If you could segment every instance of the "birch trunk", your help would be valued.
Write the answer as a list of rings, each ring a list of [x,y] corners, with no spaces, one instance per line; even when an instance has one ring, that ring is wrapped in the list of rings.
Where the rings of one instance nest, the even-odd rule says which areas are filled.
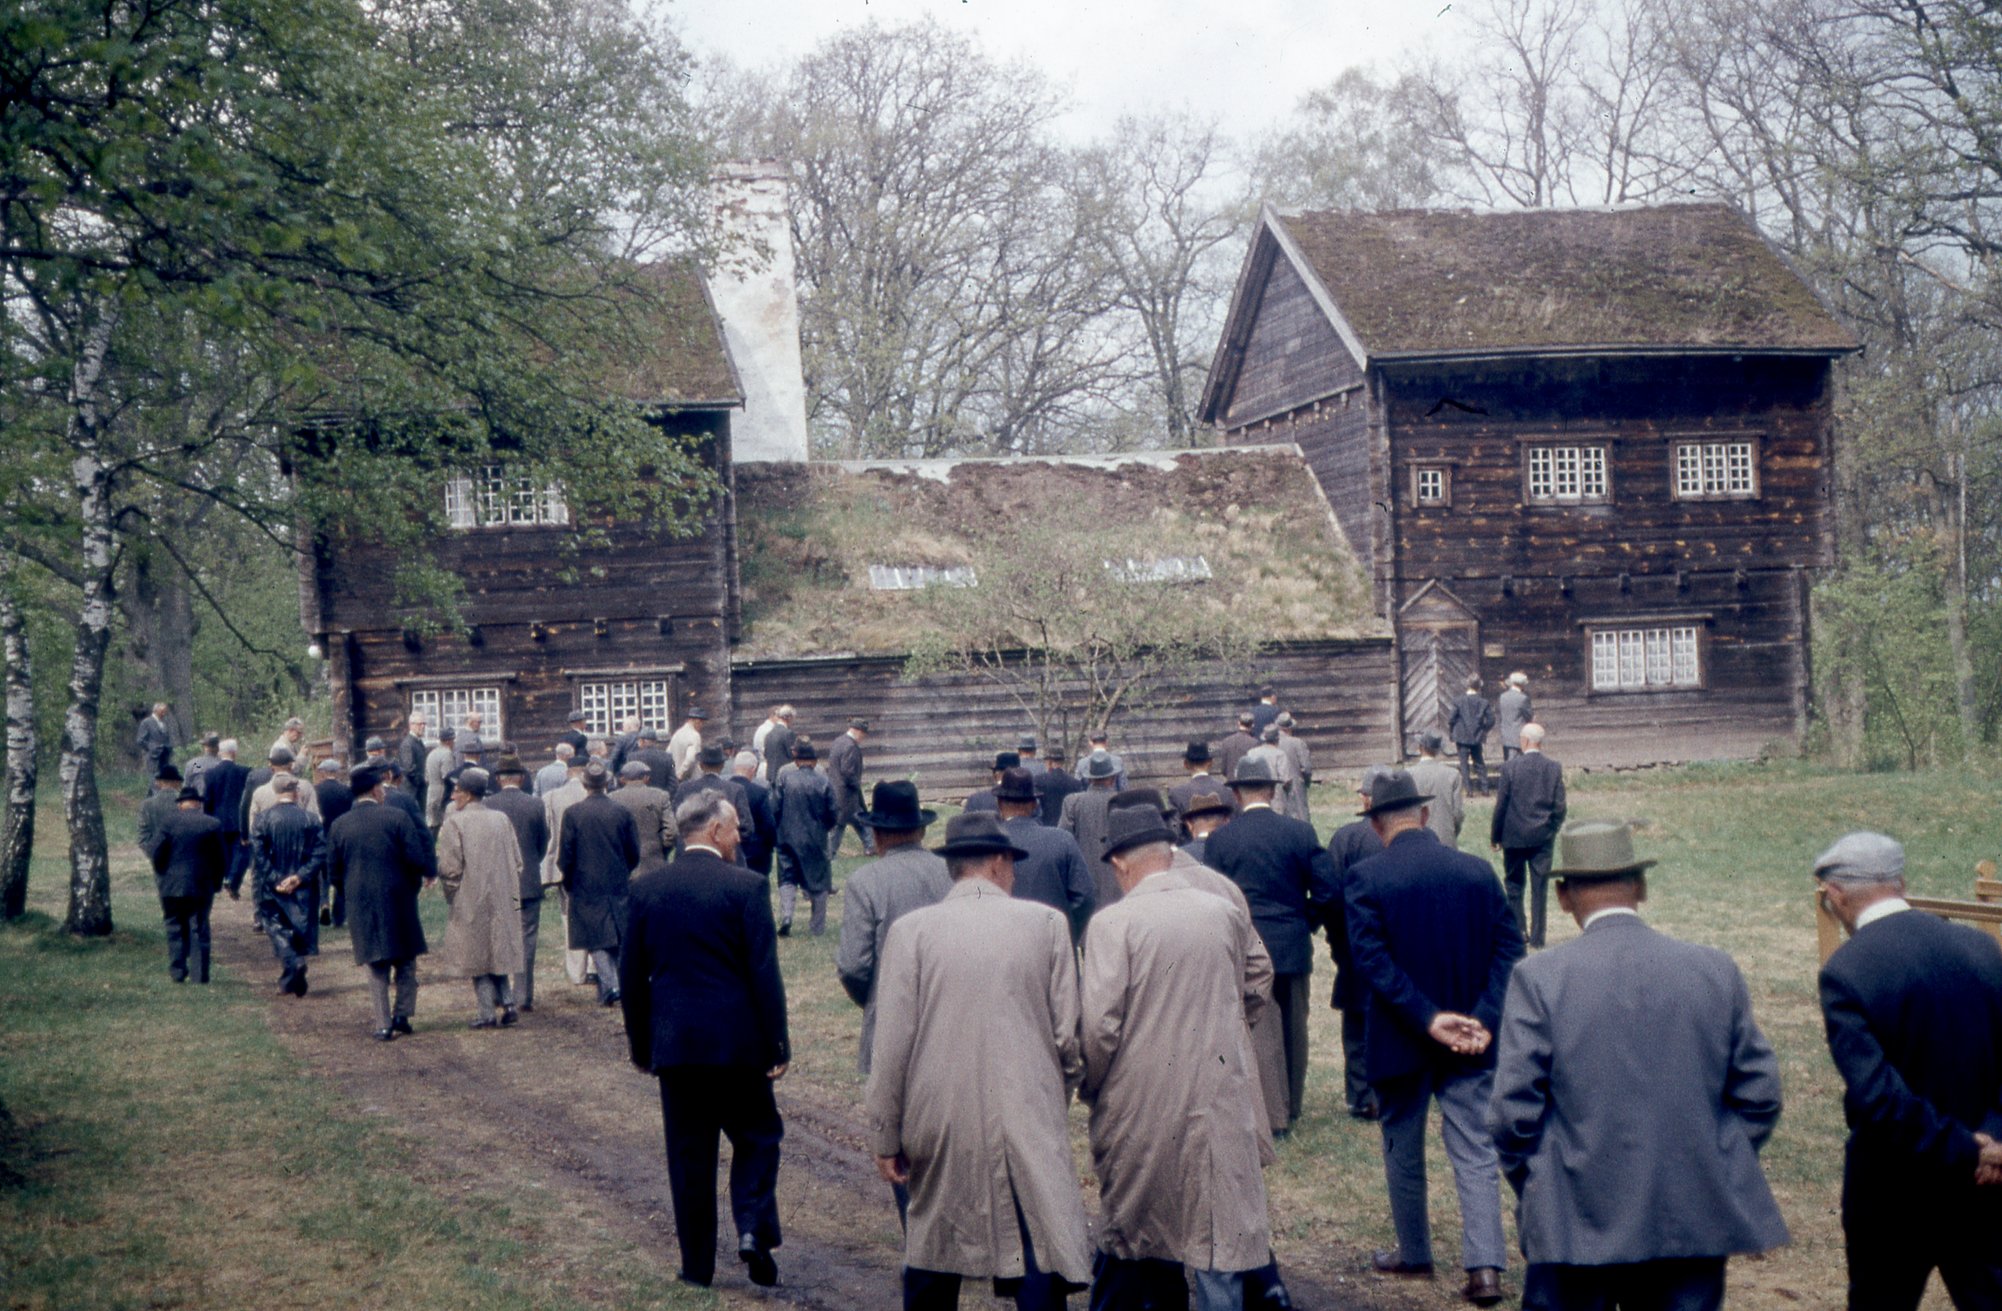
[[[0,920],[13,920],[23,915],[33,846],[39,744],[37,739],[31,663],[24,619],[10,584],[11,558],[0,554],[0,657],[5,659],[5,691],[6,796],[4,814],[0,814]]]
[[[73,375],[70,421],[73,487],[81,533],[79,563],[82,576],[82,596],[74,628],[74,646],[59,762],[59,777],[70,848],[70,886],[66,930],[81,936],[104,936],[112,931],[107,845],[95,770],[100,695],[111,626],[115,559],[110,470],[105,465],[99,390],[114,321],[109,310],[92,328]]]

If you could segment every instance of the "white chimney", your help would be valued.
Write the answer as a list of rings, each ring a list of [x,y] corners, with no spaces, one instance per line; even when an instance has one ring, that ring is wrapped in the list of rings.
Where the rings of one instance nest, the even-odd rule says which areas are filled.
[[[745,391],[745,409],[732,420],[732,448],[736,462],[805,462],[809,457],[793,248],[788,213],[788,171],[782,163],[768,160],[724,164],[712,175],[712,191],[726,239],[732,239],[709,280],[711,294],[724,327],[727,344]]]

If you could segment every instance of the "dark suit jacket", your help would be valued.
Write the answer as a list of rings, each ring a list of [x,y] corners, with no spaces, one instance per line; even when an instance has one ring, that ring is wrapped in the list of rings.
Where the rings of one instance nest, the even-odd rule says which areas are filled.
[[[630,884],[631,928],[620,962],[620,985],[631,1060],[650,1072],[685,1065],[744,1067],[764,1071],[790,1060],[785,997],[766,880],[707,851],[689,851],[671,864],[654,863],[642,868]]]
[[[397,741],[395,748],[395,758],[411,794],[419,806],[421,815],[426,796],[427,780],[425,771],[428,749],[422,739],[407,733]]]
[[[998,813],[998,802],[994,788],[990,787],[975,792],[967,796],[962,807],[962,814],[981,813]]]
[[[216,819],[227,837],[234,840],[241,836],[241,818],[245,803],[245,786],[250,770],[232,760],[222,760],[205,771],[203,778],[203,801],[205,813]]]
[[[1432,1039],[1426,1031],[1440,1010],[1471,1015],[1497,1032],[1509,975],[1525,951],[1520,929],[1491,866],[1480,858],[1447,848],[1423,827],[1398,834],[1382,853],[1355,866],[1346,892],[1350,948],[1369,989],[1366,1005],[1366,1068],[1373,1083],[1428,1070],[1457,1073],[1494,1065],[1494,1045],[1479,1057],[1462,1059]]]
[[[1494,725],[1496,717],[1493,705],[1476,692],[1463,692],[1454,702],[1449,721],[1448,732],[1453,741],[1460,746],[1480,745]]]
[[[1054,828],[1060,822],[1065,799],[1073,793],[1084,790],[1089,785],[1059,765],[1032,776],[1038,802],[1040,822]]]
[[[212,897],[223,881],[228,859],[221,824],[199,811],[177,810],[162,819],[151,854],[158,892],[161,897]]]
[[[649,784],[672,795],[676,793],[678,785],[672,754],[658,746],[629,750],[626,760],[644,762],[650,770]]]
[[[640,859],[636,824],[631,813],[602,793],[592,793],[571,805],[562,816],[558,861],[568,896],[569,948],[576,950],[617,950],[626,936],[629,880]]]
[[[161,830],[167,818],[177,812],[177,787],[157,788],[149,794],[140,807],[137,824],[137,843],[150,859],[159,839]]]
[[[352,808],[355,800],[353,790],[348,784],[337,779],[325,779],[313,785],[318,803],[322,824],[329,828]]]
[[[346,889],[348,924],[356,965],[410,959],[428,950],[417,911],[417,898],[425,879],[435,874],[427,834],[407,813],[396,807],[362,799],[327,834],[328,865]]]
[[[1528,1261],[1580,1265],[1606,1265],[1768,1250],[1787,1241],[1787,1230],[1757,1158],[1781,1115],[1779,1061],[1755,1022],[1744,977],[1723,951],[1666,938],[1632,914],[1596,919],[1581,937],[1521,962],[1512,975],[1495,1044],[1499,1059],[1493,1095],[1495,1137],[1505,1175],[1521,1199],[1517,1222]]]
[[[1232,795],[1224,780],[1206,771],[1202,774],[1189,776],[1168,789],[1166,796],[1177,812],[1178,820],[1186,834],[1186,822],[1182,819],[1194,796],[1205,793],[1216,794],[1229,799]]]
[[[1331,862],[1311,825],[1280,814],[1266,806],[1242,812],[1208,838],[1203,861],[1232,879],[1244,893],[1255,925],[1272,959],[1275,974],[1307,974],[1312,970],[1311,933],[1337,894]]]
[[[1831,1054],[1846,1086],[1844,1109],[1850,1129],[1844,1179],[1844,1215],[1892,1212],[1925,1201],[1949,1206],[1972,1199],[1977,1130],[2002,1138],[2002,952],[1993,940],[1970,928],[1910,909],[1868,924],[1831,956],[1820,974],[1820,995]],[[1991,1188],[1989,1206],[2002,1213]]]
[[[1506,849],[1536,849],[1554,840],[1564,824],[1566,804],[1561,765],[1540,751],[1520,753],[1501,767],[1490,829],[1491,841]]]
[[[1355,967],[1348,935],[1346,897],[1355,866],[1385,850],[1369,820],[1359,819],[1335,829],[1327,844],[1338,894],[1324,915],[1330,958],[1338,970],[1331,997],[1333,1007],[1344,1010],[1362,1004],[1367,992],[1360,973]]]
[[[1227,779],[1234,773],[1237,765],[1245,755],[1259,744],[1259,740],[1240,729],[1231,733],[1213,746],[1212,753],[1216,770],[1220,778]]]
[[[146,777],[149,782],[156,777],[160,768],[171,762],[173,749],[172,735],[167,725],[149,714],[140,721],[137,732],[137,748]]]
[[[584,758],[588,752],[588,737],[584,732],[573,730],[568,730],[558,735],[556,742],[570,744],[573,749],[573,758]]]
[[[545,809],[541,801],[520,788],[501,787],[485,796],[484,803],[487,808],[504,814],[513,826],[520,849],[522,861],[518,897],[524,903],[540,900],[545,894],[540,879],[540,871],[547,849],[549,837]]]
[[[826,774],[833,787],[837,811],[844,816],[861,805],[863,762],[862,746],[846,731],[834,738],[825,754]]]
[[[792,751],[798,736],[791,727],[783,723],[776,723],[765,738],[764,755],[768,785],[775,783],[778,771],[792,761]]]
[[[1281,708],[1276,704],[1268,704],[1260,700],[1252,705],[1253,724],[1252,735],[1257,738],[1267,726],[1275,722],[1281,712]]]
[[[1067,914],[1074,942],[1080,939],[1095,906],[1096,893],[1094,872],[1085,860],[1074,837],[1061,829],[1046,827],[1033,817],[1020,816],[1003,821],[1010,840],[1031,854],[1028,859],[1016,861],[1012,896],[1041,902]]]

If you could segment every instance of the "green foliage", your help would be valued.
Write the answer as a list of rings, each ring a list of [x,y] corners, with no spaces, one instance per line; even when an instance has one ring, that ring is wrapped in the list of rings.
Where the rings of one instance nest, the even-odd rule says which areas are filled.
[[[1896,567],[1858,557],[1817,585],[1814,597],[1815,626],[1813,659],[1819,699],[1832,701],[1841,682],[1858,679],[1867,691],[1863,762],[1872,768],[1895,767],[1915,770],[1961,759],[1965,746],[1955,711],[1952,654],[1946,635],[1941,572],[1923,561]]]

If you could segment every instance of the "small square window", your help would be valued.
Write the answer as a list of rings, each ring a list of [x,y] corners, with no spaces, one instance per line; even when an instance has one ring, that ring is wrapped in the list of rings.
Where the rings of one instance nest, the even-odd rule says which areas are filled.
[[[1445,506],[1451,503],[1451,488],[1450,467],[1438,464],[1419,464],[1412,467],[1412,503],[1417,506]]]

